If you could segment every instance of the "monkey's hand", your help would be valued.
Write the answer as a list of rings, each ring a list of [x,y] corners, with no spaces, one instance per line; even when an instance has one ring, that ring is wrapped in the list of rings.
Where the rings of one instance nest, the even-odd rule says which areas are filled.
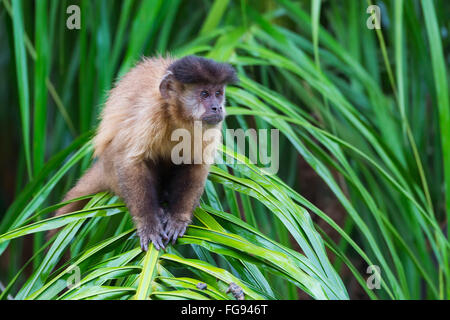
[[[175,243],[178,238],[183,236],[186,230],[186,229],[190,222],[190,220],[184,220],[179,218],[175,215],[169,215],[166,225],[165,229],[165,233],[166,233],[168,238],[167,239],[165,243],[166,244],[172,240],[172,244],[176,244]]]
[[[157,250],[165,249],[165,245],[163,241],[169,239],[164,229],[164,225],[159,218],[153,219],[146,219],[145,222],[140,224],[137,229],[137,233],[140,239],[140,244],[143,251],[147,251],[149,242],[151,241]]]

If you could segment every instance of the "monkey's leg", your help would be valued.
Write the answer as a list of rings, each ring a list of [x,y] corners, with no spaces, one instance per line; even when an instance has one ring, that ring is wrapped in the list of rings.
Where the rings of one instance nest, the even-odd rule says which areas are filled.
[[[101,163],[102,162],[98,161],[92,165],[92,167],[88,169],[76,184],[65,196],[62,201],[68,201],[79,197],[97,193],[106,190],[107,188],[104,183],[103,178],[104,177]],[[55,216],[61,215],[79,210],[90,200],[85,198],[85,200],[81,200],[70,203],[60,208],[55,212]],[[47,234],[47,238],[51,238],[59,229],[52,229]]]
[[[191,222],[192,212],[198,204],[204,189],[205,182],[209,171],[209,165],[192,164],[194,165],[187,165],[173,166],[176,168],[167,187],[169,196],[168,203],[168,210],[169,212],[168,219],[165,230],[168,237],[168,241],[172,240],[172,244],[174,244],[177,238],[183,236],[189,223]]]
[[[148,251],[148,244],[150,240],[157,250],[164,248],[163,239],[167,238],[164,229],[163,223],[160,218],[162,215],[162,210],[159,203],[157,191],[158,177],[153,167],[149,167],[144,161],[139,163],[116,166],[120,195],[124,200],[135,222],[140,240],[141,247],[144,251]]]

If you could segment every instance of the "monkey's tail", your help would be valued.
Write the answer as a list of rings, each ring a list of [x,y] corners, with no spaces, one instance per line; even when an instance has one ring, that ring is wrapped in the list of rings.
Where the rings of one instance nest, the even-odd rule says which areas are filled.
[[[65,196],[62,201],[66,201],[87,195],[94,194],[106,190],[105,185],[103,181],[104,176],[102,171],[102,167],[99,161],[96,161],[84,174],[77,183]],[[83,208],[90,199],[84,199],[82,200],[76,201],[68,204],[60,208],[55,212],[54,217],[79,210]],[[60,228],[56,228],[48,231],[46,236],[48,241],[50,239],[58,232]]]

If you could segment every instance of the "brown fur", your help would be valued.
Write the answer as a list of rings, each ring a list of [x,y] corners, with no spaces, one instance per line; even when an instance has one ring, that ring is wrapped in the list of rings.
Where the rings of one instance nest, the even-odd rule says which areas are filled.
[[[201,114],[205,108],[198,104],[191,84],[184,84],[172,78],[172,74],[169,68],[176,60],[159,57],[143,60],[127,73],[111,91],[101,115],[101,121],[94,139],[94,156],[99,160],[86,172],[73,189],[69,191],[63,200],[68,200],[84,195],[91,194],[106,190],[113,192],[124,199],[136,224],[143,249],[147,249],[148,241],[152,241],[156,247],[164,247],[157,235],[173,240],[182,235],[191,219],[192,211],[196,206],[203,191],[209,168],[206,162],[200,164],[173,165],[170,159],[172,149],[179,142],[170,140],[174,129],[183,128],[190,131],[193,138],[195,112]],[[60,215],[80,209],[86,203],[80,201],[61,208],[55,214]],[[211,139],[216,146],[220,140],[220,130]],[[205,147],[210,142],[196,141]],[[163,202],[167,202],[167,209],[162,210]],[[220,129],[221,123],[213,126]],[[203,126],[204,131],[211,126]],[[167,93],[163,98],[162,92]]]

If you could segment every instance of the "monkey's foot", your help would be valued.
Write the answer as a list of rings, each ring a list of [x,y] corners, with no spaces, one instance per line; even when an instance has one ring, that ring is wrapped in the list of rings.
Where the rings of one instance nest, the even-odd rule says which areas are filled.
[[[148,251],[148,247],[150,240],[153,244],[156,250],[165,249],[165,245],[162,239],[169,239],[161,223],[156,223],[156,228],[154,224],[150,225],[146,225],[139,228],[138,229],[137,233],[140,239],[140,244],[143,251]]]
[[[170,216],[167,222],[165,229],[167,236],[168,237],[165,243],[166,244],[172,240],[172,244],[176,244],[175,243],[178,238],[183,236],[186,230],[186,229],[190,222],[189,220],[181,220],[176,218],[172,216]]]

